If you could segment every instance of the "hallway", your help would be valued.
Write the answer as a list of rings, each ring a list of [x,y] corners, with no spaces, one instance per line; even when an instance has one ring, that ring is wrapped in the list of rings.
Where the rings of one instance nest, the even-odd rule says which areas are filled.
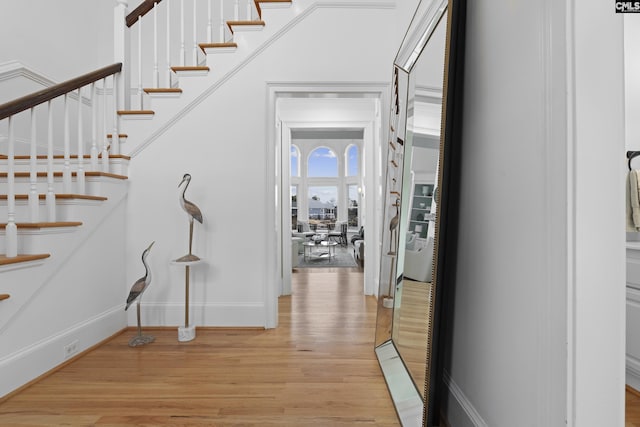
[[[51,375],[0,404],[0,424],[4,426],[87,425],[184,425],[223,426],[240,425],[281,426],[350,426],[354,425],[397,426],[398,422],[373,350],[376,302],[374,298],[362,296],[362,273],[356,269],[302,269],[293,274],[293,296],[280,297],[280,327],[271,330],[223,329],[198,329],[196,340],[179,344],[175,328],[143,331],[156,336],[156,342],[141,348],[128,348],[127,343],[136,330],[127,330]]]

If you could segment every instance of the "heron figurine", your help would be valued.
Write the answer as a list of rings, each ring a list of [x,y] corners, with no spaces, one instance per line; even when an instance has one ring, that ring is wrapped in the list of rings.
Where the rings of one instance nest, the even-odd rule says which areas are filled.
[[[196,205],[185,198],[185,194],[191,180],[191,175],[187,173],[184,175],[182,180],[178,186],[181,190],[179,194],[179,198],[180,204],[184,211],[188,214],[189,220],[189,253],[175,261],[181,262],[198,261],[200,258],[192,254],[193,228],[194,219],[195,220],[202,224],[203,222],[203,217],[201,211]]]
[[[138,334],[129,341],[129,346],[134,347],[147,344],[153,342],[155,338],[149,335],[142,335],[140,316],[140,300],[143,294],[149,286],[152,275],[146,260],[151,248],[155,242],[152,242],[142,253],[141,259],[145,269],[145,275],[136,281],[131,288],[126,302],[125,311],[129,308],[129,306],[135,302],[137,302],[137,328]]]
[[[390,231],[390,250],[387,255],[395,255],[396,253],[397,252],[393,251],[393,247],[394,237],[393,239],[394,232],[398,226],[399,218],[399,203],[400,203],[399,199],[396,199],[396,201],[394,205],[396,208],[396,214],[390,221],[389,227]]]

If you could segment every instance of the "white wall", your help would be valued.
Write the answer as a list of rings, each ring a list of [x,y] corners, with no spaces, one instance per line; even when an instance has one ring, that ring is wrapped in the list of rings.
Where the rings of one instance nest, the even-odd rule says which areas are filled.
[[[452,425],[527,426],[591,426],[624,425],[624,281],[622,163],[624,147],[622,89],[622,22],[608,3],[547,0],[538,2],[468,1],[460,216],[453,334],[446,379],[450,391],[448,412]]]
[[[26,0],[22,1],[4,1],[0,7],[0,39],[13,42],[3,42],[0,48],[0,64],[10,61],[18,61],[44,74],[56,82],[62,81],[111,63],[113,59],[113,10],[116,4],[115,0],[67,0],[60,2],[54,2],[47,0]]]
[[[128,259],[136,259],[138,249],[152,240],[157,241],[151,263],[156,272],[153,286],[145,296],[144,315],[146,324],[178,325],[184,317],[184,274],[176,267],[169,266],[169,261],[186,253],[188,232],[187,217],[179,208],[176,187],[185,171],[194,176],[186,197],[198,205],[204,214],[204,225],[195,224],[194,253],[206,260],[206,264],[192,268],[192,319],[200,325],[265,326],[265,293],[270,281],[267,263],[277,246],[270,238],[273,225],[266,222],[267,212],[273,209],[273,200],[267,198],[268,164],[275,156],[267,151],[267,134],[274,131],[274,124],[267,122],[267,83],[323,82],[353,84],[388,82],[394,53],[394,43],[389,22],[395,22],[395,10],[387,8],[341,8],[319,8],[290,30],[199,105],[134,158],[130,170],[131,186],[128,216]],[[127,266],[127,278],[131,282],[141,274],[136,263]],[[364,24],[357,30],[357,21]]]

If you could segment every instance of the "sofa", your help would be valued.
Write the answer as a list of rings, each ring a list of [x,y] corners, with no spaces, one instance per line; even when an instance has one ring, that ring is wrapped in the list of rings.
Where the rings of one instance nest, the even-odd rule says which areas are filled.
[[[351,237],[351,243],[353,246],[353,255],[356,262],[361,268],[364,268],[364,250],[365,246],[364,235],[364,228],[361,226],[359,232],[355,234]]]
[[[429,236],[426,240],[420,239],[416,242],[413,250],[405,250],[404,269],[404,277],[410,279],[421,282],[431,282],[432,277],[433,247],[433,237]]]

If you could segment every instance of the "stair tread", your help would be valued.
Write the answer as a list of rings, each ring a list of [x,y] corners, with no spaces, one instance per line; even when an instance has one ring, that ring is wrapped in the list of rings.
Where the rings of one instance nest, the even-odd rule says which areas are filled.
[[[119,115],[153,115],[156,113],[152,110],[118,110],[117,113]]]
[[[15,224],[18,229],[27,229],[48,228],[71,227],[77,227],[82,225],[82,222],[72,221],[74,222],[68,221],[64,222],[43,222],[29,223],[19,222]],[[5,229],[7,224],[8,223],[0,223],[0,229]]]
[[[220,42],[216,43],[200,43],[199,45],[200,49],[204,52],[207,49],[214,49],[218,48],[220,49],[237,48],[237,43],[233,42]]]
[[[85,171],[85,177],[99,177],[99,176],[125,180],[129,178],[127,176],[110,173],[106,172],[92,171]],[[26,178],[30,177],[30,172],[14,172],[14,177],[19,178]],[[42,172],[37,172],[37,177],[47,177],[48,172],[44,172],[40,171]],[[53,173],[54,177],[62,177],[64,173],[60,171],[56,171]],[[9,174],[6,172],[0,172],[0,178],[6,178]],[[71,172],[72,177],[77,176],[77,172]]]
[[[5,254],[0,254],[0,266],[18,263],[25,262],[33,261],[43,259],[50,257],[50,254],[20,254],[15,257],[8,258]]]
[[[181,88],[147,88],[143,89],[146,93],[181,93],[183,92]]]
[[[262,10],[260,4],[261,3],[268,3],[266,4],[272,3],[270,4],[279,3],[287,3],[291,4],[293,2],[290,0],[254,0],[255,5],[257,10],[260,17],[262,16]]]
[[[259,25],[263,26],[266,25],[264,20],[231,20],[226,22],[229,25],[236,25],[240,26],[245,25]]]
[[[122,155],[116,155],[110,154],[108,158],[115,159],[123,159],[130,160],[130,156]],[[32,157],[29,155],[15,155],[14,158],[16,160],[27,160]],[[35,157],[39,160],[44,160],[49,157],[46,155],[38,155]],[[54,155],[53,158],[59,160],[64,159],[64,155]],[[8,155],[0,154],[0,159],[8,159]],[[79,157],[76,155],[70,155],[70,159],[76,159]],[[89,155],[83,155],[83,159],[89,159],[92,157]],[[108,134],[107,137],[111,139],[111,134]]]
[[[56,199],[65,199],[67,200],[72,199],[91,200],[100,201],[104,201],[108,200],[107,197],[101,196],[86,195],[69,193],[56,193],[55,195]],[[15,194],[14,196],[16,200],[24,200],[28,199],[28,194]],[[8,195],[4,194],[0,194],[0,200],[7,200]],[[38,194],[38,199],[46,199],[46,194]]]
[[[174,72],[179,71],[210,71],[210,67],[206,66],[172,66],[171,68]]]
[[[128,138],[128,134],[120,133],[118,134],[120,138]],[[112,133],[108,133],[107,136],[107,138],[112,138]]]

